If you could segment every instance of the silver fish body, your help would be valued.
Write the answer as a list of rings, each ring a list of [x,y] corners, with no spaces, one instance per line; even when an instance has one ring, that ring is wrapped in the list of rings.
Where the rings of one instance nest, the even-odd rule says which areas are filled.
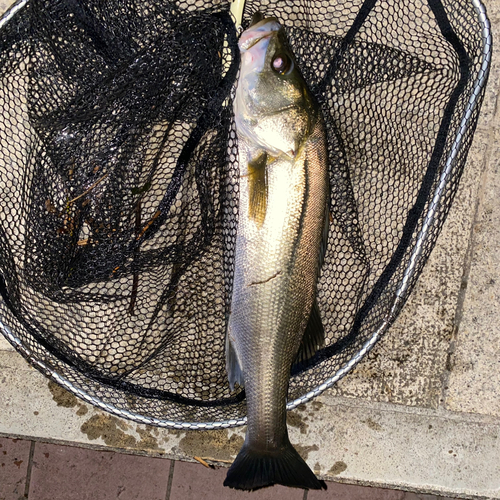
[[[231,388],[237,383],[245,386],[248,424],[245,443],[229,472],[224,484],[231,487],[250,490],[274,484],[318,489],[325,486],[314,475],[289,442],[286,424],[286,400],[291,367],[298,355],[302,360],[312,355],[322,342],[323,334],[315,299],[323,243],[328,222],[328,204],[329,194],[325,135],[321,116],[296,65],[283,29],[274,18],[262,20],[243,33],[239,42],[242,59],[234,107],[237,128],[240,170],[239,201],[239,215],[232,300],[227,335],[227,367]]]

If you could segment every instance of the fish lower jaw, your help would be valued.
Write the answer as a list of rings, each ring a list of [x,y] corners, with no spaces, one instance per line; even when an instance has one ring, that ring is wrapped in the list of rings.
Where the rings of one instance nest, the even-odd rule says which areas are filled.
[[[240,38],[240,50],[243,52],[249,50],[263,40],[272,36],[274,32],[269,31],[267,32],[259,33],[254,35],[242,40]]]

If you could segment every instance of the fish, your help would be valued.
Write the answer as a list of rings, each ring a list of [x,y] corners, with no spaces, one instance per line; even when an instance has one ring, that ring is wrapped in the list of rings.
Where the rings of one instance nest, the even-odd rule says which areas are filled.
[[[238,43],[241,57],[240,70],[233,103],[239,158],[239,208],[232,293],[226,331],[226,366],[230,388],[244,387],[247,407],[247,429],[243,446],[228,471],[223,485],[242,490],[254,490],[275,484],[308,489],[326,489],[326,484],[318,479],[290,442],[286,424],[286,402],[292,364],[308,362],[324,343],[324,331],[316,298],[317,286],[328,234],[330,195],[325,127],[319,106],[311,94],[299,69],[283,28],[277,19],[256,14],[252,25],[242,33]]]

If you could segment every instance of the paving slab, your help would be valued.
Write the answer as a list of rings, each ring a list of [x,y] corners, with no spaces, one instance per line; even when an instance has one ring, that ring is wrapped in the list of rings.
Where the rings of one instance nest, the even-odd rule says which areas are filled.
[[[230,489],[223,486],[223,482],[225,478],[227,470],[219,468],[213,470],[205,467],[203,465],[184,462],[176,462],[174,468],[174,472],[170,496],[170,500],[248,500],[250,495],[246,492]],[[258,490],[251,494],[251,500],[302,500],[304,496],[304,490],[279,486],[274,486],[276,487]]]
[[[495,126],[496,114],[498,103],[498,97],[500,86],[500,56],[496,47],[499,32],[500,20],[500,2],[497,0],[487,0],[483,2],[486,6],[491,24],[491,28],[493,35],[493,45],[494,49],[492,55],[492,62],[490,68],[490,74],[488,83],[486,88],[484,100],[482,105],[480,118],[478,126],[488,131],[494,130]],[[493,7],[493,15],[489,15]]]
[[[4,350],[10,351],[14,351],[14,349],[10,343],[0,334],[0,351]]]
[[[37,442],[35,447],[28,498],[39,500],[145,500],[165,500],[170,468],[170,461],[160,459],[84,449]]]
[[[14,2],[11,0],[0,0],[0,13],[2,13],[6,11]]]
[[[487,9],[487,13],[490,20],[493,21],[500,21],[500,5],[497,1],[487,0],[484,3]]]
[[[483,177],[483,186],[476,219],[473,228],[469,259],[470,270],[463,283],[466,287],[457,337],[452,348],[453,352],[446,396],[446,405],[450,410],[487,414],[500,416],[500,325],[499,318],[500,290],[500,205],[499,201],[500,185],[500,132],[497,128],[492,135],[492,139],[488,145],[489,159],[488,166]]]
[[[308,491],[307,500],[406,500],[406,493],[402,491],[382,489],[383,488],[364,487],[335,483],[328,483],[328,489],[326,491]]]
[[[18,500],[25,495],[26,479],[30,455],[31,442],[27,440],[16,439],[0,437],[0,500]]]

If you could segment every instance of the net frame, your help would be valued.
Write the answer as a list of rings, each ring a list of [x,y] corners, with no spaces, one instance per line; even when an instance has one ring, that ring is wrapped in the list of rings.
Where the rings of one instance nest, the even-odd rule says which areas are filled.
[[[437,186],[432,194],[432,200],[428,207],[423,225],[420,231],[391,307],[378,327],[355,355],[343,367],[317,387],[287,404],[289,410],[309,401],[331,387],[357,365],[388,329],[395,319],[406,301],[428,255],[423,255],[423,247],[430,238],[436,239],[437,234],[431,234],[430,228],[434,225],[436,216],[443,196],[447,189],[451,178],[450,174],[455,165],[455,160],[460,151],[467,128],[481,102],[490,67],[492,40],[490,25],[484,6],[480,0],[470,0],[477,14],[478,23],[481,27],[481,35],[483,46],[480,70],[477,76],[466,108],[444,169],[440,174]],[[91,395],[81,388],[76,386],[37,357],[22,341],[0,317],[0,329],[8,341],[38,370],[78,397],[89,403],[117,416],[126,418],[140,423],[175,429],[217,429],[245,425],[246,417],[219,421],[187,422],[155,418],[116,407]],[[23,9],[29,0],[20,0],[13,5],[0,20],[0,30],[15,17],[16,13]]]

